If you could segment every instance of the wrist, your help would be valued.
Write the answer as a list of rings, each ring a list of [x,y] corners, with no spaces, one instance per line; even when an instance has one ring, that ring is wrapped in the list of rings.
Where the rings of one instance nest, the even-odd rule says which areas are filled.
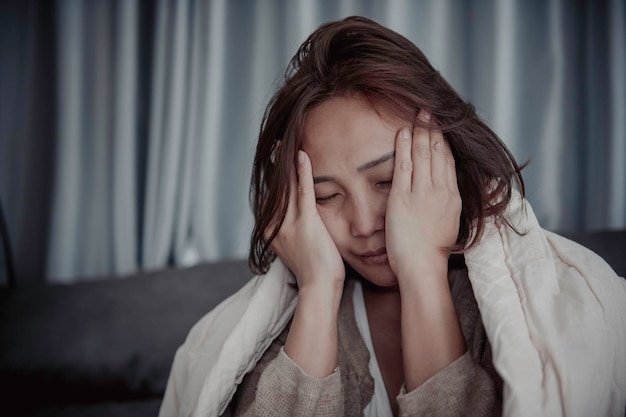
[[[298,305],[321,311],[337,311],[343,292],[343,281],[335,281],[317,282],[314,281],[298,289]]]
[[[447,282],[448,266],[448,254],[439,253],[439,254],[412,259],[397,264],[394,271],[399,282],[413,281],[417,280],[421,281],[440,280]]]
[[[297,364],[307,374],[317,378],[323,378],[331,374],[337,365],[337,322],[341,291],[336,290],[335,286],[319,284],[308,284],[299,289],[296,309],[284,348],[288,357]]]

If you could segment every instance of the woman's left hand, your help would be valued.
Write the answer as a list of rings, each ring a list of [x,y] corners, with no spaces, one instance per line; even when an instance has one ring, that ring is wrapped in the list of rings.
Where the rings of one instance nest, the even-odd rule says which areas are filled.
[[[423,128],[416,124],[413,128],[412,136],[408,128],[402,129],[397,135],[395,149],[395,164],[392,185],[387,205],[385,228],[387,253],[390,265],[401,286],[403,277],[447,274],[448,248],[454,244],[458,236],[462,204],[457,182],[454,159],[449,146],[440,130]],[[417,117],[423,122],[430,123],[430,114],[422,108]]]

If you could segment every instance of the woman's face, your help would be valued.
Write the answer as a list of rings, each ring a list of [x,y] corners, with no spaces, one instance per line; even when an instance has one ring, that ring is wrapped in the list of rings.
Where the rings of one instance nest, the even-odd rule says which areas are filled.
[[[388,196],[390,191],[394,165],[395,138],[400,130],[405,127],[412,128],[411,123],[402,120],[383,108],[376,110],[366,101],[357,97],[334,97],[309,112],[305,122],[303,149],[311,158],[318,211],[342,257],[352,268],[373,284],[384,287],[397,286],[397,280],[389,265],[386,254],[385,231],[385,218]]]

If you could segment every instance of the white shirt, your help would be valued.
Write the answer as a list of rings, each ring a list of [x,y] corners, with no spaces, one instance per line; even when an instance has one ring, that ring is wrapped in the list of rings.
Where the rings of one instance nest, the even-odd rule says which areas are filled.
[[[361,282],[356,281],[353,293],[353,301],[355,317],[358,329],[369,351],[370,359],[368,364],[370,373],[374,380],[374,393],[371,401],[364,410],[364,417],[393,417],[393,414],[380,369],[375,354],[371,337],[364,300]]]

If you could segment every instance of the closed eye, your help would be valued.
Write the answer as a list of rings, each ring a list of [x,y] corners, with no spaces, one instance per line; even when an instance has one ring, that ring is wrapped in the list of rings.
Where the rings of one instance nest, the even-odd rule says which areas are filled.
[[[316,197],[316,203],[319,204],[324,204],[329,202],[335,198],[339,194],[335,194],[325,197]]]
[[[392,181],[390,180],[388,181],[378,182],[376,185],[380,187],[386,188],[391,186],[392,185]]]

